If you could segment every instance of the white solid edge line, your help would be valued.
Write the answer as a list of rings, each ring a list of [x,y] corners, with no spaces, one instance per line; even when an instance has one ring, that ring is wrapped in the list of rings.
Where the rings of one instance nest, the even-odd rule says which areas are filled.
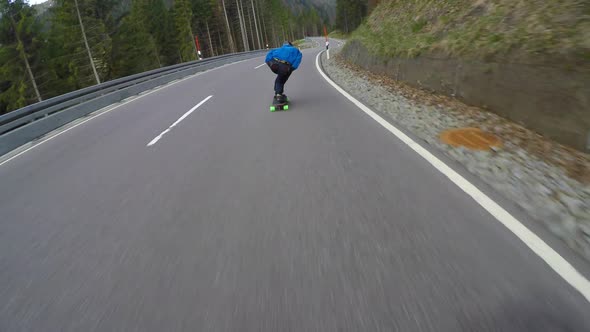
[[[37,147],[79,126],[89,121],[119,108],[120,107],[168,87],[175,85],[184,81],[201,75],[224,67],[252,60],[257,58],[252,58],[250,59],[246,59],[216,67],[202,72],[199,72],[176,81],[167,83],[159,87],[157,87],[146,93],[140,95],[136,95],[135,98],[128,100],[109,109],[101,112],[104,109],[112,106],[112,104],[103,108],[90,113],[90,117],[68,128],[61,131],[59,128],[54,130],[55,131],[60,131],[55,134],[47,137],[42,138],[40,142],[24,150],[5,160],[0,163],[0,167],[12,160]],[[96,112],[98,114],[91,115]],[[63,126],[69,125],[67,124]]]
[[[570,285],[583,295],[586,300],[590,303],[590,282],[568,262],[534,233],[498,204],[463,177],[443,162],[398,129],[345,91],[328,77],[322,70],[319,64],[320,55],[325,51],[320,51],[316,57],[316,67],[318,71],[329,84],[367,114],[384,127],[426,160],[439,171],[447,177],[456,185],[472,198],[489,213],[513,233]]]
[[[265,63],[262,64],[254,68],[255,69],[257,69],[265,65]]]
[[[153,145],[159,141],[166,133],[170,132],[173,127],[174,127],[182,121],[202,105],[214,96],[210,95],[193,107],[188,111],[184,114],[177,120],[165,130],[157,136],[147,144],[148,147]]]

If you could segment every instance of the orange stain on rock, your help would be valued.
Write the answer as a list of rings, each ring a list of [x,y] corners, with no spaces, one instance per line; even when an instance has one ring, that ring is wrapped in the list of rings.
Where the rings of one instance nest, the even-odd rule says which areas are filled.
[[[462,128],[458,129],[453,129],[445,131],[440,135],[441,140],[445,143],[455,147],[462,146],[469,149],[476,150],[488,150],[492,147],[501,147],[502,143],[500,139],[494,135],[483,131],[478,128]]]

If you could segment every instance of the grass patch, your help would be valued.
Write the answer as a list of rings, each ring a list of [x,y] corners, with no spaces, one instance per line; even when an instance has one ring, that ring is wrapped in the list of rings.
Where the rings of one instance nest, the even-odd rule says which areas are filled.
[[[463,57],[488,58],[492,56],[524,59],[537,58],[564,59],[587,62],[590,55],[590,0],[563,0],[557,1],[533,0],[384,0],[375,9],[370,17],[349,38],[360,40],[372,53],[384,56],[400,56],[411,57],[425,53],[440,53]]]
[[[419,20],[414,22],[411,26],[411,31],[414,33],[418,33],[426,26],[428,22],[426,20],[422,19]]]

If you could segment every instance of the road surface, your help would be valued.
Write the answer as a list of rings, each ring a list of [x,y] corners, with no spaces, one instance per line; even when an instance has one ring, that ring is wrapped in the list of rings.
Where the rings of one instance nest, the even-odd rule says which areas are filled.
[[[152,92],[75,127],[0,166],[0,331],[481,331],[590,331],[590,304],[509,231],[443,175],[330,86],[315,69],[317,49],[304,50],[302,67],[291,76],[286,91],[292,101],[290,111],[269,113],[274,78],[261,57],[216,69]]]

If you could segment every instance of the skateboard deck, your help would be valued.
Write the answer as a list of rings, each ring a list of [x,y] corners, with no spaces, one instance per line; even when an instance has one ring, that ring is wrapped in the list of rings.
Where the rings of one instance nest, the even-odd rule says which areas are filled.
[[[281,103],[276,102],[273,97],[273,101],[271,106],[270,107],[270,111],[272,112],[280,110],[288,110],[289,108],[289,102],[288,98],[285,102]]]

